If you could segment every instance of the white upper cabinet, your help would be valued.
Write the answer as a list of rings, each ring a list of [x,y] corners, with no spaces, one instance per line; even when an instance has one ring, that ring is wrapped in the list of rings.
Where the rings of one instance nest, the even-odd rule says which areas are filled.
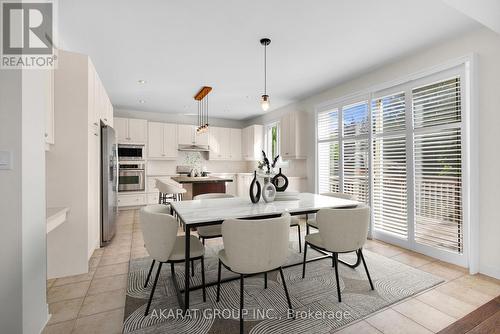
[[[303,113],[297,112],[292,112],[283,116],[280,121],[280,152],[283,159],[302,159],[306,157],[304,149],[303,140],[303,130],[300,126],[304,124],[304,117]]]
[[[143,144],[147,144],[147,131],[148,123],[146,120],[138,119],[132,119],[115,117],[114,120],[114,128],[117,134],[118,143]]]
[[[229,159],[231,160],[238,161],[242,160],[242,130],[240,129],[232,129],[234,128],[230,129],[230,154]]]
[[[198,145],[209,146],[209,132],[197,133],[195,125],[178,124],[178,145]]]
[[[257,161],[262,158],[263,140],[263,125],[253,125],[248,127],[247,127],[242,130],[242,155],[244,160]]]
[[[107,125],[112,126],[113,124],[113,107],[106,91],[91,61],[89,59],[88,74],[88,93],[89,113],[89,125],[93,130],[96,133],[100,131],[100,121]]]
[[[178,127],[178,144],[181,145],[194,145],[195,143],[195,127],[196,126],[192,125],[179,124]]]
[[[176,159],[178,150],[177,149],[177,124],[173,124],[153,122],[148,122],[148,157],[151,159],[157,159],[161,160],[172,159]]]
[[[210,147],[210,160],[242,160],[241,151],[241,138],[242,134],[241,129],[237,129],[214,127],[210,127],[210,142],[209,140]]]

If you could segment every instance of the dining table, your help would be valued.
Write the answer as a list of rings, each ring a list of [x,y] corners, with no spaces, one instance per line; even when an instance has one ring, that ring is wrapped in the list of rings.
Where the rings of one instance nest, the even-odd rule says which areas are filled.
[[[356,201],[309,193],[299,193],[293,198],[287,198],[287,200],[278,200],[267,203],[263,201],[254,203],[248,198],[240,197],[175,201],[170,203],[172,214],[175,215],[183,226],[185,231],[185,238],[184,289],[180,289],[176,281],[175,277],[172,277],[177,294],[178,302],[184,311],[189,310],[190,296],[190,291],[202,288],[200,286],[190,287],[190,234],[193,229],[202,226],[222,224],[225,220],[234,218],[241,219],[265,219],[278,217],[285,213],[292,215],[306,215],[313,214],[324,208],[350,208],[358,206],[360,203]],[[349,265],[352,267],[359,265],[359,261],[354,265]],[[215,284],[215,282],[206,284],[208,286]],[[181,297],[184,292],[184,298]],[[313,261],[318,259],[307,260]],[[299,263],[291,265],[298,265]]]

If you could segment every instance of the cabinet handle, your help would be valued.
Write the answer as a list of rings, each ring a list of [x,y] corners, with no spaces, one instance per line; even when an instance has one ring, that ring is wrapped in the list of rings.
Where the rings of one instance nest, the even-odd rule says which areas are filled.
[[[98,126],[98,122],[96,122],[92,123],[96,126]]]
[[[107,121],[107,118],[104,118],[104,121]]]
[[[44,135],[46,139],[48,137],[48,133],[46,133]]]
[[[98,134],[96,133],[93,134],[96,136],[98,136]]]

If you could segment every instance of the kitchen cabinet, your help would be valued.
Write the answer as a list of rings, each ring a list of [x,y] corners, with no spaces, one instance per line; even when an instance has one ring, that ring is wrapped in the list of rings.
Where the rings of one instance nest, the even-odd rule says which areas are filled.
[[[242,160],[242,133],[241,129],[226,128],[216,127],[211,127],[210,132],[209,139],[210,151],[209,160],[227,160],[238,161]]]
[[[237,175],[237,186],[236,188],[237,196],[245,198],[249,198],[249,193],[250,185],[252,181],[254,176],[253,173],[241,173]]]
[[[283,116],[280,120],[280,153],[283,159],[305,159],[306,155],[303,142],[304,140],[304,130],[302,127],[305,123],[304,114],[300,112],[292,112]]]
[[[143,144],[147,144],[147,135],[148,121],[140,119],[135,119],[123,118],[115,117],[114,120],[114,128],[117,134],[118,143]]]
[[[163,160],[176,159],[178,150],[177,137],[177,124],[162,123],[156,122],[148,122],[148,155],[149,159]]]
[[[259,161],[262,157],[263,141],[263,125],[252,125],[247,127],[242,130],[242,155],[244,160],[255,161]]]
[[[230,129],[230,154],[229,159],[234,161],[238,161],[242,160],[242,130],[240,129],[232,129],[234,128]]]
[[[178,124],[178,145],[196,145],[209,146],[209,132],[199,133],[196,130],[197,127],[193,125]]]
[[[119,194],[117,198],[118,207],[128,207],[141,206],[146,204],[146,194],[142,193],[140,194]]]
[[[211,127],[209,135],[209,143],[210,149],[209,160],[229,160],[230,156],[230,135],[231,133],[229,128]]]
[[[93,128],[94,133],[100,133],[100,125],[101,121],[108,126],[113,126],[113,108],[110,100],[102,82],[91,61],[89,59],[88,74],[88,89],[89,121],[89,126]]]

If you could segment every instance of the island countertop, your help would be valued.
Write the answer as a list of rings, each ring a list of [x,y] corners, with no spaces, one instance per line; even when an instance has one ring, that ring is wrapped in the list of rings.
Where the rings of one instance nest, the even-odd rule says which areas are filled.
[[[224,178],[211,176],[201,177],[175,176],[177,177],[171,177],[171,179],[177,182],[182,184],[185,183],[217,183],[228,182],[232,182],[234,181],[230,178]]]

